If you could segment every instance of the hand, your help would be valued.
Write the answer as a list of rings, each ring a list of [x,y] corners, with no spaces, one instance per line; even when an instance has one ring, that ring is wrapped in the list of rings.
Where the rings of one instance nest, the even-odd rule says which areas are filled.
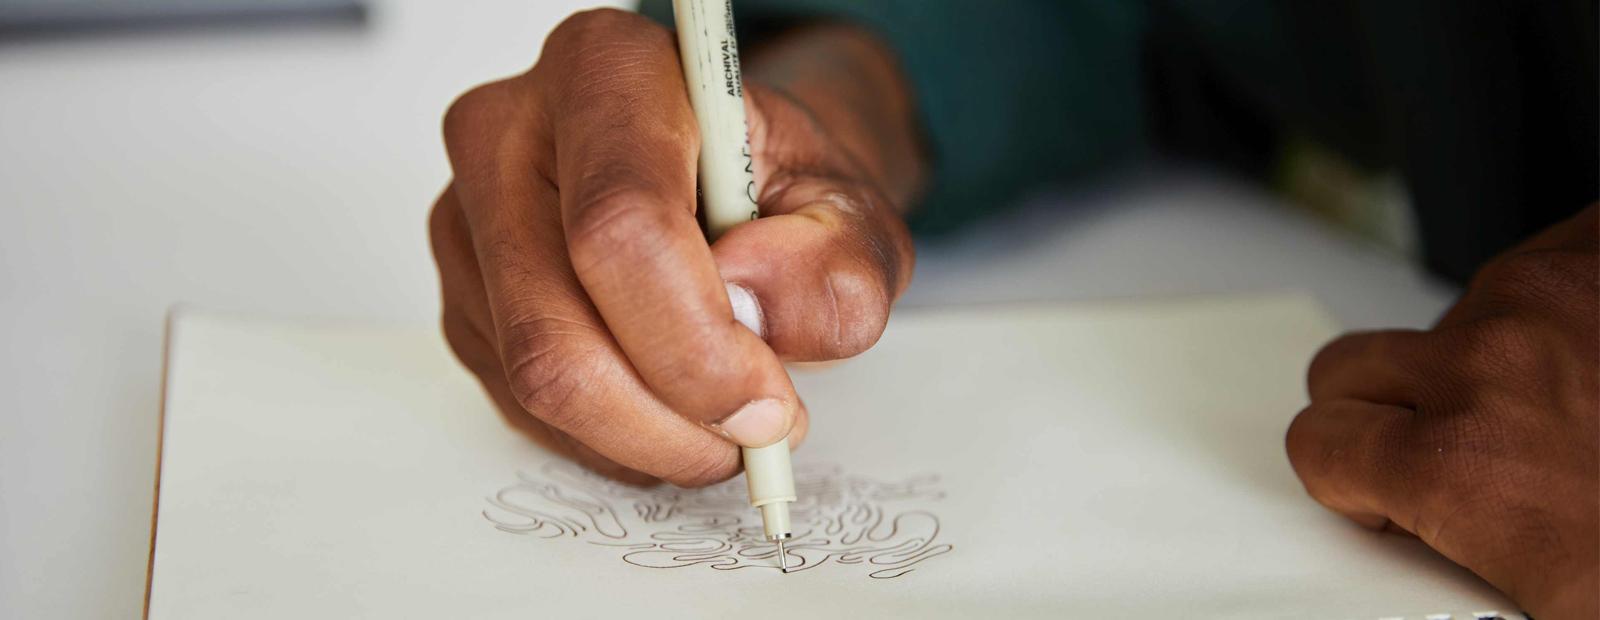
[[[1600,613],[1600,414],[1600,355],[1597,208],[1593,206],[1492,261],[1477,276],[1461,300],[1430,330],[1349,334],[1326,346],[1312,362],[1309,374],[1310,406],[1296,417],[1286,437],[1290,460],[1312,498],[1368,527],[1396,529],[1416,535],[1439,552],[1479,574],[1539,619],[1594,618]]]
[[[549,35],[538,63],[526,74],[476,87],[456,100],[445,116],[444,137],[454,177],[430,215],[430,232],[443,292],[443,330],[453,351],[478,378],[510,422],[544,445],[606,475],[638,484],[663,479],[682,486],[706,485],[732,476],[741,468],[737,445],[760,447],[788,437],[797,446],[809,421],[780,360],[824,361],[857,354],[877,341],[893,301],[910,282],[912,245],[896,205],[910,200],[903,188],[914,187],[917,160],[910,118],[904,92],[861,98],[863,88],[899,84],[883,50],[856,35],[828,28],[798,36],[761,54],[785,70],[776,90],[752,83],[746,90],[761,219],[735,227],[709,248],[694,216],[698,135],[671,32],[636,14],[601,9],[572,16]],[[834,139],[879,114],[890,114],[905,129],[900,143]],[[816,45],[827,45],[835,66],[806,68]],[[811,83],[808,78],[828,74],[857,79],[846,85]],[[761,74],[755,58],[748,76]]]

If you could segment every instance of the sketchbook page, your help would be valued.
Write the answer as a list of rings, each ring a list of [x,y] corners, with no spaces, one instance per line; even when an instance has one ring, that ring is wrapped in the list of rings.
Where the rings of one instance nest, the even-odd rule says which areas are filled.
[[[1496,591],[1413,540],[1364,531],[1307,499],[1285,460],[1281,437],[1304,401],[1303,372],[1311,354],[1336,331],[1312,302],[1293,296],[1090,306],[926,311],[898,314],[875,349],[843,364],[793,373],[814,420],[810,437],[795,457],[799,493],[789,575],[779,574],[773,547],[759,540],[758,515],[744,504],[742,479],[701,490],[631,488],[605,482],[533,446],[504,425],[473,379],[453,360],[435,330],[280,323],[186,313],[172,327],[149,618],[337,618],[722,617],[751,612],[768,617],[1114,617],[1407,618],[1513,609]]]

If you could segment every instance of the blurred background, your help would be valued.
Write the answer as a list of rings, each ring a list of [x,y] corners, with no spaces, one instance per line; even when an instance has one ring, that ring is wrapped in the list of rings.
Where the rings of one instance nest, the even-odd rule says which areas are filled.
[[[438,311],[436,281],[425,232],[425,216],[449,174],[439,135],[439,118],[456,93],[531,65],[547,32],[567,13],[596,4],[563,0],[444,2],[407,0],[0,0],[0,618],[134,618],[142,607],[157,459],[164,319],[170,307],[186,304],[255,315],[430,324]],[[1457,288],[1420,268],[1406,185],[1393,173],[1354,167],[1308,140],[1278,143],[1268,173],[1241,174],[1240,167],[1151,160],[1106,171],[1067,187],[1027,192],[999,214],[954,233],[920,241],[918,272],[904,307],[1197,295],[1292,289],[1311,292],[1347,327],[1425,326],[1450,302]]]

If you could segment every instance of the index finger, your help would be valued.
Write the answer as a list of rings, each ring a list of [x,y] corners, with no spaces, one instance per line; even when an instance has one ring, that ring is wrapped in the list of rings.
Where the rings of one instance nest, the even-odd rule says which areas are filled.
[[[567,260],[556,209],[557,191],[542,174],[510,173],[532,170],[541,163],[537,154],[548,151],[548,139],[526,121],[521,78],[477,88],[457,100],[447,117],[445,137],[456,180],[453,186],[466,224],[488,311],[486,331],[500,359],[498,368],[483,371],[504,373],[507,390],[517,406],[620,465],[685,486],[698,486],[725,479],[739,471],[739,450],[679,415],[657,398],[629,364],[585,296]],[[500,149],[484,148],[486,139],[505,140]]]
[[[695,218],[695,165],[698,149],[696,126],[670,34],[638,15],[607,12],[610,28],[571,31],[573,48],[592,52],[562,65],[549,92],[565,240],[578,279],[634,367],[659,397],[684,417],[705,424],[742,446],[759,447],[780,441],[789,431],[800,404],[781,362],[759,337],[734,319],[723,280]]]

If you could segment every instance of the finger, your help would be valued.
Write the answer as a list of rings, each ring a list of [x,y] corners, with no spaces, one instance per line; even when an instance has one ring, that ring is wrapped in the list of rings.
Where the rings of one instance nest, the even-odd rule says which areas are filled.
[[[510,391],[497,350],[487,335],[492,329],[481,273],[472,254],[471,240],[452,187],[445,190],[430,217],[430,236],[441,279],[444,300],[441,323],[446,340],[460,361],[477,377],[507,423],[545,448],[563,454],[596,472],[616,480],[635,485],[646,485],[659,482],[653,477],[622,466],[573,439],[568,435],[549,427],[522,409]]]
[[[631,366],[584,293],[570,265],[557,209],[558,198],[539,154],[547,151],[547,140],[524,111],[528,101],[517,96],[514,83],[502,82],[475,89],[457,101],[446,116],[446,145],[456,177],[455,192],[471,234],[475,260],[481,272],[493,328],[491,336],[513,400],[522,409],[620,465],[685,486],[700,486],[731,477],[739,468],[739,450],[679,415],[654,395]]]
[[[1427,334],[1410,330],[1390,330],[1346,334],[1325,345],[1313,359],[1307,373],[1308,391],[1313,402],[1340,399],[1351,399],[1414,408],[1416,402],[1419,377],[1415,369],[1426,346]]]
[[[733,229],[713,245],[713,253],[735,299],[746,300],[736,304],[778,355],[789,361],[829,361],[856,355],[876,342],[886,324],[890,307],[911,281],[914,248],[900,213],[868,182],[859,181],[871,174],[839,148],[805,109],[783,93],[753,86],[745,90],[751,142],[764,219]]]
[[[497,406],[506,422],[545,448],[572,456],[568,443],[558,438],[560,434],[524,411],[509,394],[498,350],[492,342],[493,328],[481,274],[474,256],[471,238],[453,186],[445,189],[430,216],[430,238],[441,281],[442,299],[441,327],[448,343],[459,360],[478,378]]]
[[[443,326],[447,340],[459,359],[477,377],[506,423],[544,448],[565,456],[595,472],[618,481],[638,486],[646,486],[660,482],[657,478],[623,466],[558,430],[552,428],[522,409],[511,392],[493,345],[459,320],[459,315],[446,315]]]
[[[565,43],[591,51],[555,75],[550,102],[565,239],[578,279],[618,344],[654,393],[681,415],[714,428],[738,444],[755,448],[779,441],[790,431],[798,402],[784,368],[768,346],[734,319],[727,292],[694,215],[695,193],[696,127],[669,32],[651,25],[634,27],[629,37],[609,36]],[[627,29],[632,21],[646,22],[635,14],[615,13],[616,29]],[[582,38],[587,34],[575,31],[567,35]]]
[[[478,257],[483,268],[503,366],[515,400],[524,409],[622,465],[692,487],[731,476],[739,465],[737,449],[677,414],[651,391],[627,360],[593,306],[588,303],[569,266],[560,257],[561,231],[553,226],[532,226],[514,217],[509,221],[475,227]],[[553,188],[547,188],[543,200],[556,201]]]
[[[863,352],[877,341],[887,323],[892,303],[904,292],[910,281],[915,252],[903,222],[889,210],[873,204],[870,192],[845,182],[814,178],[790,179],[780,174],[763,199],[763,209],[771,215],[730,230],[711,248],[723,279],[745,291],[760,320],[762,338],[784,359],[794,361],[822,361],[846,358]]]
[[[489,314],[482,276],[473,253],[472,239],[453,184],[441,193],[429,218],[429,232],[431,245],[439,274],[444,313],[447,319],[454,312],[466,328],[473,329],[481,339],[492,333],[492,320]]]
[[[1321,504],[1369,528],[1380,529],[1386,526],[1396,513],[1410,513],[1412,505],[1406,489],[1405,429],[1413,413],[1403,408],[1351,400],[1337,400],[1313,404],[1295,417],[1286,434],[1286,447],[1290,463],[1309,494]]]
[[[787,438],[791,451],[798,449],[804,442],[808,436],[809,424],[809,410],[801,401],[797,409],[796,416],[794,424]]]

